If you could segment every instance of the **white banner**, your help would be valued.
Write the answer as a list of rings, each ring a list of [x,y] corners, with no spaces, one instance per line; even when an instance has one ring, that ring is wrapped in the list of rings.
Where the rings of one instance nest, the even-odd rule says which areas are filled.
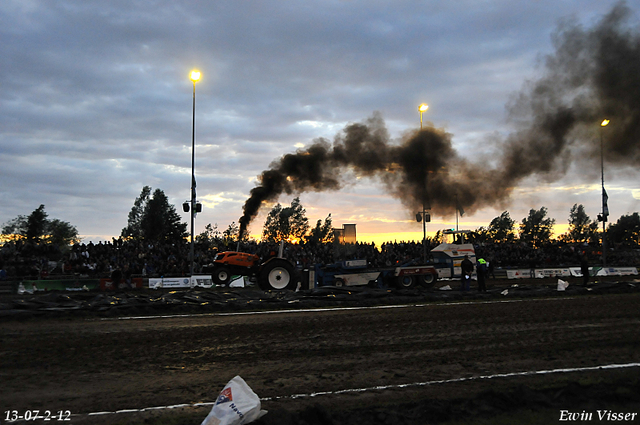
[[[633,275],[637,275],[638,271],[636,267],[614,267],[600,268],[596,267],[592,269],[598,269],[596,276],[614,276]]]
[[[213,285],[211,276],[205,275],[188,277],[162,278],[149,278],[149,289],[170,288],[185,288],[196,287],[211,288]]]
[[[542,269],[542,273],[544,277],[568,277],[572,275],[571,269],[567,268],[551,268],[549,269]]]
[[[506,270],[508,279],[542,278],[549,277],[582,277],[581,267],[571,267],[569,268],[553,268],[535,269],[535,273],[530,269],[526,269]],[[608,267],[604,269],[600,267],[590,267],[590,276],[612,276],[637,275],[638,271],[636,267]]]
[[[535,269],[535,271],[531,269],[517,269],[515,270],[507,270],[507,275],[508,279],[517,279],[540,278],[545,278],[544,274],[542,273],[542,269]]]

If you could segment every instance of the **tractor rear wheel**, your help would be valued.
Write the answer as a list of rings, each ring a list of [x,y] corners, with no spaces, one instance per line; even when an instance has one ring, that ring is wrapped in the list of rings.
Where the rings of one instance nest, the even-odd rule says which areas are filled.
[[[291,263],[283,259],[272,259],[262,266],[259,276],[259,285],[264,290],[274,290],[295,289],[296,287],[295,270]]]

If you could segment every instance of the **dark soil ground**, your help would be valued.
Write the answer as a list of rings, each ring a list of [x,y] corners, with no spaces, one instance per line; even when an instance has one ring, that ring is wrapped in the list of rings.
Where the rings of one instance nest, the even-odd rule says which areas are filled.
[[[201,424],[225,383],[239,374],[262,399],[262,408],[269,411],[257,424],[473,424],[561,423],[562,414],[593,414],[590,423],[598,422],[598,410],[640,414],[640,285],[633,277],[608,278],[586,288],[573,279],[567,291],[557,292],[557,278],[528,281],[489,280],[489,293],[450,291],[419,288],[406,291],[332,288],[299,292],[267,293],[251,288],[164,292],[144,290],[119,293],[43,293],[0,297],[0,421],[28,411],[71,412],[70,421],[51,420],[45,423],[104,424]],[[628,423],[640,423],[637,415]]]

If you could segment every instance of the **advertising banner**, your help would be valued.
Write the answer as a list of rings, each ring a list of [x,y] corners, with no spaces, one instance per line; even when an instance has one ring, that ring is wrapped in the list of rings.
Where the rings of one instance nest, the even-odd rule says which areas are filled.
[[[604,268],[598,267],[594,267],[593,270],[597,270],[596,276],[614,276],[633,275],[637,275],[638,271],[636,267],[608,267]],[[592,271],[592,275],[594,274]]]
[[[572,271],[568,268],[550,268],[546,269],[542,269],[542,273],[544,277],[569,277],[572,275]]]
[[[211,276],[205,275],[198,275],[190,277],[157,278],[149,278],[149,289],[172,288],[185,288],[196,287],[211,288],[213,284]]]
[[[528,269],[518,269],[514,270],[506,270],[508,279],[519,279],[540,278],[544,278],[544,273],[543,275],[542,269],[534,269],[536,270]]]
[[[62,291],[85,291],[98,289],[101,282],[97,279],[69,279],[67,280],[26,280],[21,282],[18,291],[21,293],[25,292],[30,293],[41,291],[59,290]]]
[[[535,273],[530,269],[506,270],[508,279],[540,278],[557,277],[582,277],[582,273],[580,267],[572,267],[568,268],[555,268],[535,269]],[[608,267],[603,269],[602,267],[589,267],[591,277],[592,276],[612,276],[637,275],[638,271],[636,267]]]
[[[130,283],[128,283],[123,279],[120,283],[119,289],[131,289],[136,288],[140,289],[143,288],[143,278],[132,278]],[[113,283],[111,279],[104,278],[100,280],[100,289],[104,291],[107,290],[115,290]]]

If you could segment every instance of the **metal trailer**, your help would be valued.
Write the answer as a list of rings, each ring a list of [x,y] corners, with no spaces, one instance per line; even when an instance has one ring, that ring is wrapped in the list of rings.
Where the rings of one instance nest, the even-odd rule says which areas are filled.
[[[316,264],[314,270],[314,286],[361,286],[365,285],[379,287],[393,286],[404,289],[413,287],[419,284],[432,285],[437,279],[438,273],[434,265],[418,265],[406,264],[398,267],[386,268],[369,268],[366,260],[349,260],[324,266]]]

